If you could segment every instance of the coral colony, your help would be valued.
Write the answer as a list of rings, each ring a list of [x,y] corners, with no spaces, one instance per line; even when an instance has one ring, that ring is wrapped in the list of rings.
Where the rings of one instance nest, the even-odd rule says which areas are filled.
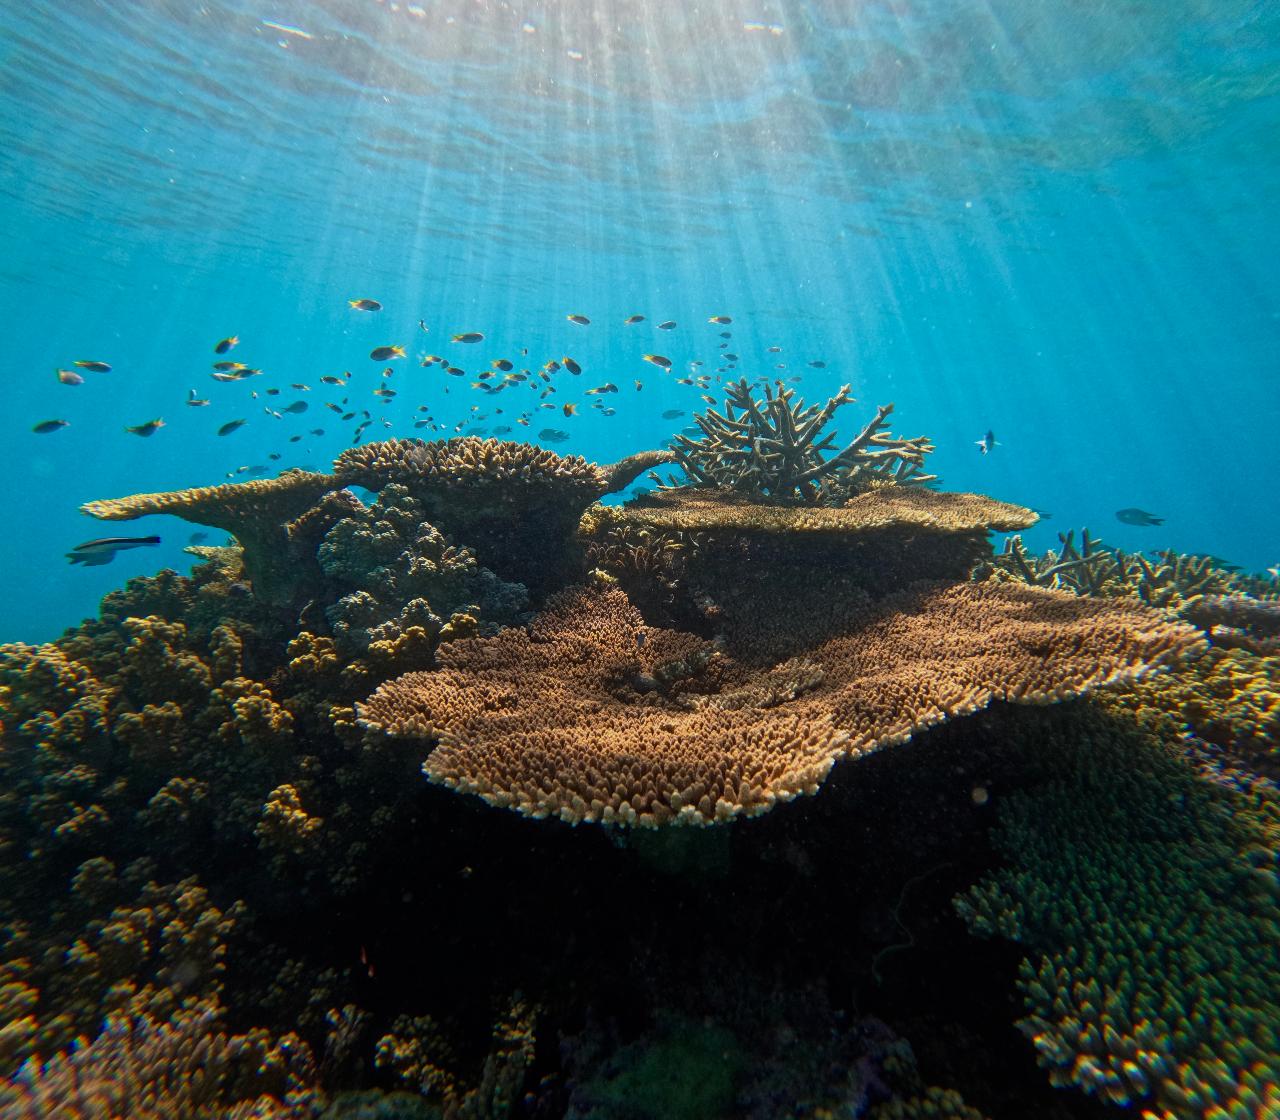
[[[0,646],[0,895],[5,943],[0,964],[0,1113],[6,1116],[339,1117],[360,1108],[421,1117],[982,1117],[963,1097],[1027,1116],[1068,1085],[1154,1120],[1280,1115],[1279,839],[1280,661],[1275,587],[1198,558],[1126,556],[1085,535],[1042,558],[989,538],[1033,525],[1036,513],[980,495],[942,492],[924,466],[931,442],[891,436],[884,406],[843,446],[829,426],[850,393],[808,406],[779,383],[758,399],[745,381],[696,419],[701,435],[606,466],[498,439],[394,440],[352,448],[325,472],[92,502],[85,512],[112,522],[163,512],[231,534],[225,545],[191,547],[200,562],[189,577],[166,571],[106,596],[99,615],[46,646]],[[1018,1025],[1047,1073],[1019,1083],[932,1086],[899,1022],[906,960],[950,960],[951,901],[974,933],[1016,941],[1025,955],[1015,980],[1026,1007]],[[622,505],[599,502],[661,465],[682,473]],[[936,974],[957,1009],[977,1002],[950,968]],[[1012,1023],[995,1069],[1022,1060]]]

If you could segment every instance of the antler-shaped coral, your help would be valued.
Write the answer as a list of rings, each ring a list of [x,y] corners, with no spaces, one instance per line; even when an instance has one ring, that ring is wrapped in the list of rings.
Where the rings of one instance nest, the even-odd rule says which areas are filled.
[[[829,458],[823,455],[835,445],[835,433],[820,434],[839,406],[853,402],[850,385],[845,385],[823,406],[807,405],[780,382],[765,387],[765,401],[757,401],[746,379],[726,387],[727,401],[723,414],[712,408],[694,418],[704,437],[677,436],[672,446],[676,461],[696,486],[724,488],[776,498],[798,498],[811,504],[840,500],[868,488],[873,482],[926,483],[937,478],[921,471],[925,455],[934,449],[927,437],[901,440],[882,430],[894,405],[880,406],[876,415],[847,447]]]

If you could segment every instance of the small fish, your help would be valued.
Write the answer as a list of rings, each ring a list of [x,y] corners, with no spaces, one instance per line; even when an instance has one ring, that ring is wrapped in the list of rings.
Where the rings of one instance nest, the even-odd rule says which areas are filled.
[[[148,536],[144,537],[112,537],[90,540],[74,547],[72,551],[66,554],[71,564],[82,564],[86,566],[99,566],[110,562],[119,551],[140,547],[158,545],[162,542],[160,536]]]
[[[66,385],[79,385],[84,383],[84,378],[73,370],[58,368],[55,372],[59,382]]]
[[[419,329],[425,332],[429,332],[429,328],[426,324],[424,319],[420,319],[418,322]]]
[[[268,454],[268,459],[272,461],[279,461],[282,457],[280,453],[272,452]]]
[[[403,347],[398,345],[390,345],[386,346],[379,346],[370,351],[369,359],[379,362],[405,357],[405,351]]]
[[[568,433],[557,429],[549,428],[544,428],[538,434],[538,438],[548,442],[564,442],[570,438]]]
[[[282,419],[283,415],[278,411],[272,409],[268,406],[264,406],[264,413],[265,413],[277,419]]]
[[[600,410],[602,415],[608,417],[616,414],[616,409],[609,407],[602,407]]]
[[[685,415],[685,411],[680,409],[670,409],[662,412],[662,418],[669,420],[678,418]]]
[[[485,336],[480,332],[466,332],[453,335],[451,340],[456,343],[474,344],[483,341]]]
[[[567,417],[575,415],[577,408],[576,404],[567,401],[562,407],[563,414]]]
[[[717,315],[709,318],[708,322],[713,324],[724,325],[729,325],[732,321],[730,316]]]
[[[637,378],[634,382],[634,386],[636,391],[642,391],[643,387],[643,383],[639,380]]]
[[[664,322],[657,324],[657,329],[666,330],[670,330],[675,329],[677,325],[676,321],[664,321]]]
[[[356,310],[364,312],[375,312],[382,309],[382,303],[372,299],[362,298],[347,301],[350,308]]]
[[[244,363],[229,360],[217,362],[212,365],[213,369],[224,372],[238,370],[242,370],[248,368]]]
[[[92,372],[100,372],[104,373],[112,371],[111,365],[105,362],[94,360],[77,360],[73,363],[76,367],[88,370]]]
[[[732,361],[736,362],[738,360],[738,356],[735,354],[731,354],[725,353],[724,358],[728,361]]]
[[[767,353],[778,353],[781,351],[781,347],[777,346],[771,346],[767,348]]]
[[[453,376],[466,376],[466,371],[460,367],[452,366],[448,366],[445,370],[446,373]]]
[[[201,407],[208,406],[211,402],[207,399],[198,398],[194,389],[190,389],[186,405],[193,407]]]
[[[228,422],[219,427],[217,434],[219,436],[225,436],[230,434],[240,428],[247,422],[246,419],[237,419]]]
[[[807,363],[810,367],[819,369],[826,368],[826,364],[825,361],[818,360],[814,360]]]
[[[720,332],[719,336],[723,339],[730,339],[732,336],[732,332],[724,331],[725,332]]]
[[[496,435],[509,434],[512,430],[511,426],[505,425],[494,427],[493,432]]]
[[[645,321],[645,316],[641,315],[632,315],[624,320],[624,325],[631,325]]]
[[[667,369],[671,368],[672,364],[671,360],[665,356],[654,354],[642,354],[643,360],[662,368]]]
[[[124,431],[143,437],[149,437],[166,424],[162,418],[157,418],[136,426],[126,426]]]
[[[323,437],[325,434],[325,430],[322,428],[319,428],[310,430],[309,434],[313,436],[319,437]]]
[[[706,394],[701,394],[701,398],[707,403],[714,406],[717,402],[716,398]]]
[[[218,354],[226,354],[238,344],[240,340],[238,336],[231,336],[221,340],[215,344],[214,352]]]
[[[397,394],[396,390],[385,388],[380,388],[372,391],[373,395],[377,395],[383,399],[393,399]]]
[[[499,371],[506,372],[513,369],[513,363],[505,359],[497,359],[490,362],[491,366]]]
[[[289,437],[288,443],[295,443],[300,442],[303,437],[300,435],[295,434],[295,435]]]
[[[310,387],[304,383],[291,383],[291,388],[298,391],[310,391]]]
[[[570,314],[566,316],[567,320],[578,325],[586,326],[590,324],[590,319],[584,315],[576,314]]]
[[[563,367],[569,371],[572,375],[578,375],[582,372],[581,367],[575,360],[566,356],[562,358]]]
[[[198,531],[191,533],[188,539],[188,544],[193,546],[202,544],[209,539],[209,533],[202,531]]]
[[[37,434],[48,434],[56,431],[68,426],[69,422],[62,419],[52,419],[40,422],[33,426],[32,431]]]
[[[422,359],[421,366],[427,367],[438,363],[442,365],[447,364],[446,360],[442,357],[436,355],[428,354]]]
[[[239,375],[232,373],[214,372],[209,375],[215,380],[224,383],[236,382],[242,379]]]
[[[1000,445],[994,436],[993,430],[988,430],[983,439],[974,442],[980,449],[981,454],[987,455],[996,447]]]
[[[553,373],[557,371],[561,368],[559,363],[554,360],[550,360],[544,364],[543,369],[549,373]]]
[[[282,411],[291,414],[300,414],[306,412],[309,407],[308,402],[299,400],[292,403],[285,407]]]
[[[1148,527],[1162,525],[1165,519],[1135,507],[1129,507],[1116,511],[1115,516],[1118,521],[1130,525]]]
[[[325,375],[320,378],[322,383],[332,385],[345,385],[348,383],[341,378],[331,375]]]

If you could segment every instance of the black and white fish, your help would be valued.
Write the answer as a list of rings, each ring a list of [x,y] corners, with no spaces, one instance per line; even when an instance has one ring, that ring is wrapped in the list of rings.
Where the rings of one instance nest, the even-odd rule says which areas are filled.
[[[99,566],[110,562],[119,551],[141,547],[158,545],[162,542],[160,536],[147,536],[145,537],[111,537],[95,539],[82,543],[66,554],[71,564],[82,564],[86,566]]]
[[[993,430],[988,430],[983,438],[975,442],[983,455],[989,454],[995,447],[999,446],[999,442],[995,439]]]

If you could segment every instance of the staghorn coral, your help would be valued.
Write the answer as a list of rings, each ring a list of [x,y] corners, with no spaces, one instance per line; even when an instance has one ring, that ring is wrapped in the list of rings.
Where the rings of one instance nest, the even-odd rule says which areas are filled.
[[[31,1057],[8,1083],[0,1083],[0,1114],[16,1117],[53,1117],[90,1120],[200,1120],[302,1120],[313,1115],[320,1098],[313,1088],[314,1071],[308,1047],[293,1034],[276,1039],[263,1030],[231,1035],[221,1026],[219,1007],[207,1004],[177,1012],[168,1020],[117,1013],[108,1016],[101,1032],[92,1041],[82,1037],[75,1046],[43,1062]]]
[[[358,710],[362,726],[398,737],[439,740],[423,769],[433,781],[531,816],[651,826],[672,822],[706,824],[764,812],[779,802],[816,791],[835,761],[904,741],[921,728],[981,709],[993,699],[1050,704],[1198,648],[1194,629],[1158,619],[1143,609],[1032,589],[959,584],[917,588],[874,603],[853,599],[841,619],[840,632],[810,646],[802,659],[759,666],[733,656],[739,648],[768,649],[770,628],[791,629],[803,619],[760,615],[756,631],[735,635],[722,652],[689,634],[647,627],[621,591],[572,590],[554,598],[527,630],[509,629],[494,638],[456,642],[441,651],[441,671],[406,675],[379,687]],[[677,662],[686,668],[668,674],[663,667]]]
[[[1137,1108],[1146,1120],[1213,1120],[1273,1115],[1280,1106],[1280,1020],[1275,1001],[1280,981],[1275,945],[1280,933],[1280,880],[1267,837],[1251,810],[1227,785],[1201,782],[1176,739],[1160,740],[1128,721],[1085,706],[1068,723],[1042,726],[1033,733],[1042,772],[1035,787],[1002,799],[995,843],[1009,864],[956,901],[959,911],[976,933],[1018,940],[1029,953],[1018,978],[1028,1014],[1020,1023],[1055,1085],[1074,1085],[1113,1103]]]
[[[188,521],[232,532],[242,549],[244,566],[252,581],[255,594],[268,603],[290,603],[297,590],[299,574],[296,558],[290,549],[287,524],[305,513],[324,494],[345,485],[333,476],[294,470],[275,478],[169,492],[142,494],[116,499],[92,501],[82,506],[82,512],[104,520],[129,520],[155,513],[175,515]]]
[[[358,587],[326,609],[338,650],[348,656],[371,656],[402,669],[429,666],[442,631],[452,623],[447,635],[454,637],[472,615],[480,617],[484,632],[492,632],[498,624],[515,620],[525,606],[526,592],[522,585],[506,583],[478,564],[469,550],[451,545],[439,531],[426,522],[423,507],[401,484],[386,485],[373,507],[358,505],[328,530],[318,548],[318,562],[327,577],[341,585]]]
[[[401,486],[420,504],[426,520],[475,551],[481,564],[541,594],[563,585],[576,565],[571,549],[574,528],[583,510],[603,494],[624,488],[642,471],[665,457],[664,452],[641,452],[606,468],[590,463],[580,456],[562,456],[530,444],[466,437],[428,442],[393,440],[348,449],[335,461],[335,474],[344,482],[379,491],[390,484]]]
[[[681,434],[673,441],[674,460],[696,487],[723,489],[758,497],[799,500],[809,504],[833,504],[881,484],[925,484],[937,478],[922,471],[924,457],[934,449],[928,438],[898,439],[882,431],[894,405],[883,406],[848,446],[828,458],[823,455],[835,445],[835,433],[821,433],[838,408],[854,401],[847,384],[825,406],[807,405],[780,381],[764,387],[765,401],[757,401],[746,379],[726,386],[727,401],[723,414],[712,408],[694,418],[704,436],[695,439]]]

